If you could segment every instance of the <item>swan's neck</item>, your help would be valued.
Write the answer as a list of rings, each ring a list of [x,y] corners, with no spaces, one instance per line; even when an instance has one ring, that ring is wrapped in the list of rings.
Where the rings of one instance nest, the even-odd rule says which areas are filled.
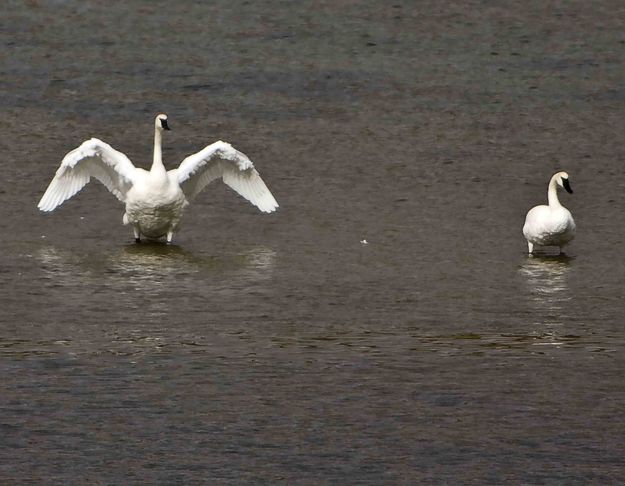
[[[556,179],[554,176],[549,183],[548,194],[548,203],[550,207],[555,208],[562,207],[562,206],[558,198],[557,191],[557,184]]]
[[[153,163],[150,172],[152,174],[159,175],[166,174],[166,171],[162,161],[162,133],[160,129],[155,129],[154,148]]]

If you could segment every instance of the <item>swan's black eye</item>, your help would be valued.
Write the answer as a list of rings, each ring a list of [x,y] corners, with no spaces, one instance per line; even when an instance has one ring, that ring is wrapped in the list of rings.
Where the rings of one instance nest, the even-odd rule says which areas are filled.
[[[165,130],[170,130],[169,125],[168,127],[167,119],[160,119],[162,128]]]
[[[569,181],[568,179],[563,178],[562,180],[563,186],[564,188],[567,192],[572,194],[573,192],[570,186]]]

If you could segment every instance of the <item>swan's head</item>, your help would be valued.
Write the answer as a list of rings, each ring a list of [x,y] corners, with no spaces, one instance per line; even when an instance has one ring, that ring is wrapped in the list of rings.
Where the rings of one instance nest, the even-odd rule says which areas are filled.
[[[570,186],[568,173],[564,172],[560,172],[556,174],[555,173],[556,182],[559,186],[564,188],[567,192],[572,194],[573,192]]]
[[[155,120],[155,126],[157,129],[164,130],[170,130],[170,129],[167,122],[167,115],[163,114],[158,114]]]

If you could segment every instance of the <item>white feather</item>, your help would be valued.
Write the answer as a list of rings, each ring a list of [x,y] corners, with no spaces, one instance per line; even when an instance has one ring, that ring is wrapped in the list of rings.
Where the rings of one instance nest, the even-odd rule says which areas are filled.
[[[247,156],[233,148],[230,144],[219,141],[208,146],[201,151],[186,158],[177,169],[166,171],[161,160],[161,142],[163,130],[168,129],[166,116],[162,114],[155,118],[155,139],[153,164],[149,172],[135,167],[127,157],[107,144],[95,138],[85,141],[77,148],[66,155],[38,205],[42,211],[51,211],[81,190],[93,177],[98,180],[125,205],[124,224],[132,224],[136,240],[142,235],[152,238],[158,238],[166,235],[169,243],[178,226],[184,207],[212,181],[221,177],[225,183],[263,212],[273,212],[279,206]]]
[[[523,234],[527,241],[529,254],[533,253],[534,245],[543,246],[557,246],[561,249],[575,237],[576,226],[570,211],[561,205],[557,195],[557,186],[565,187],[571,193],[568,181],[569,177],[566,172],[558,172],[552,176],[548,188],[548,205],[535,206],[527,213],[523,229]]]
[[[107,144],[95,138],[93,138],[84,142],[77,148],[66,155],[38,205],[42,211],[51,211],[78,192],[94,177],[109,189],[120,201],[125,202],[127,193],[134,183],[136,169],[130,160],[122,153],[117,151]]]
[[[175,171],[178,180],[188,200],[193,200],[210,182],[221,177],[226,184],[247,200],[264,212],[274,212],[279,205],[254,167],[250,159],[244,154],[236,150],[229,144],[222,141],[218,141],[206,147],[201,151],[186,158]]]

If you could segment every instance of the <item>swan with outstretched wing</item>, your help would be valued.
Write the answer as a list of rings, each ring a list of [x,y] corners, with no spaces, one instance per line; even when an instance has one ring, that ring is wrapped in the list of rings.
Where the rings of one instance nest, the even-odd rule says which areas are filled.
[[[169,129],[166,115],[160,113],[155,120],[155,135],[153,163],[149,171],[135,167],[125,155],[104,142],[95,138],[86,141],[65,156],[60,166],[38,205],[42,211],[51,211],[81,190],[93,177],[98,180],[126,206],[123,223],[132,225],[136,242],[140,242],[142,236],[153,239],[164,237],[170,244],[174,233],[178,228],[185,207],[211,182],[220,178],[230,187],[262,211],[269,213],[277,210],[278,204],[247,156],[227,143],[219,141],[209,145],[199,152],[184,159],[178,168],[167,171],[162,163],[162,132]]]

